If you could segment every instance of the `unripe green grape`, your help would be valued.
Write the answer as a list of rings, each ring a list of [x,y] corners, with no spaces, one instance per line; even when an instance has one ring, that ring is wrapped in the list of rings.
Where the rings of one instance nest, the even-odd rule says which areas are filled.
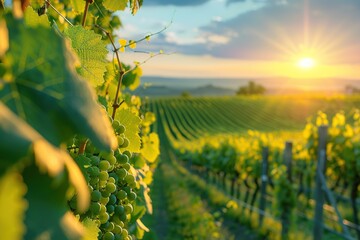
[[[117,161],[116,157],[113,155],[109,156],[106,160],[111,164],[109,165],[114,165]]]
[[[127,240],[133,240],[132,236],[130,235],[128,235]]]
[[[108,182],[105,189],[106,189],[106,192],[111,193],[115,192],[117,187],[116,186],[114,183],[110,182]]]
[[[133,175],[130,174],[128,175],[123,179],[129,184],[136,182],[135,181],[135,177]]]
[[[105,213],[106,211],[106,206],[104,204],[100,204],[100,214],[98,215]]]
[[[100,181],[107,181],[109,177],[109,175],[107,171],[100,171],[99,177]]]
[[[129,163],[125,163],[127,164],[123,164],[122,167],[128,171],[130,170],[131,166]]]
[[[110,168],[110,164],[109,161],[105,160],[101,160],[103,161],[100,161],[99,165],[99,169],[102,171],[106,171]]]
[[[131,214],[133,211],[133,206],[130,204],[126,204],[124,207],[126,215],[127,214]]]
[[[127,229],[123,229],[122,233],[121,234],[123,238],[126,238],[128,236],[128,232]]]
[[[121,205],[117,205],[115,208],[115,214],[118,215],[123,215],[125,212],[125,210],[123,206]]]
[[[92,156],[90,157],[91,163],[93,166],[97,166],[99,164],[100,160],[101,159],[97,156]]]
[[[119,178],[117,174],[115,173],[117,172],[112,172],[109,174],[109,178],[108,181],[111,182],[113,181],[113,180],[111,180],[112,177],[114,180],[114,182],[115,183],[117,183],[119,180]]]
[[[129,159],[127,155],[123,154],[122,153],[119,157],[118,155],[117,162],[122,165],[128,163],[129,161]]]
[[[102,204],[107,205],[109,201],[109,197],[101,197],[100,201],[98,201]]]
[[[121,232],[120,234],[114,234],[114,240],[123,240],[123,237],[121,236]]]
[[[112,125],[113,129],[118,130],[119,126],[120,126],[120,122],[118,120],[114,120],[112,123]]]
[[[101,223],[102,224],[106,223],[109,219],[109,215],[106,211],[105,213],[101,213],[99,216],[99,219]]]
[[[134,201],[137,197],[136,193],[134,192],[130,192],[127,196],[128,200],[130,201]]]
[[[125,225],[123,221],[120,221],[120,223],[118,223],[120,227],[124,228]]]
[[[102,197],[106,198],[110,197],[111,193],[107,191],[106,190],[106,189],[102,191],[101,190]],[[106,188],[107,184],[107,182],[105,187]]]
[[[113,233],[117,234],[121,234],[122,230],[122,226],[121,228],[118,224],[114,224],[114,226]]]
[[[127,221],[127,217],[125,213],[121,215],[119,215],[119,219],[123,222]]]
[[[120,124],[120,125],[117,130],[118,130],[119,134],[123,134],[126,130],[126,127],[124,125]]]
[[[117,136],[118,146],[122,146],[124,142],[124,138],[120,136]]]
[[[91,200],[95,202],[98,202],[100,200],[101,196],[102,196],[100,191],[98,190],[94,190],[91,194]]]
[[[121,151],[117,148],[114,152],[114,156],[117,157],[121,154]]]
[[[93,202],[92,204],[91,202],[90,209],[91,213],[94,215],[99,215],[101,208],[101,204],[97,202]]]
[[[127,198],[127,193],[123,190],[119,190],[117,194],[116,193],[116,197],[120,200],[125,200],[123,199]]]
[[[129,159],[132,157],[132,153],[129,151],[127,150],[122,153],[126,155],[127,155]]]
[[[137,182],[136,181],[128,184],[130,188],[134,189],[137,188]]]
[[[93,177],[95,178],[91,178],[89,182],[92,186],[96,186],[99,181],[99,178],[97,177]]]
[[[114,183],[115,185],[116,181],[111,175],[110,177],[110,173],[109,176],[108,183]],[[116,177],[116,174],[115,175]]]
[[[106,230],[106,231],[111,232],[114,228],[115,225],[111,222],[109,222],[109,221],[105,223],[103,228],[102,226],[100,227]]]
[[[114,240],[115,238],[114,234],[111,232],[107,232],[102,236],[102,240]]]
[[[120,147],[121,148],[127,148],[129,146],[130,142],[127,138],[124,138],[124,142],[123,143]]]
[[[105,229],[109,228],[110,224],[110,222],[109,221],[105,222],[107,223],[101,224],[100,228]]]
[[[99,188],[101,188],[102,189],[103,187],[104,189],[107,183],[106,179],[105,181],[99,181]]]
[[[99,176],[100,171],[98,167],[93,166],[93,167],[88,168],[87,171],[88,172],[90,176],[95,177],[95,176]]]
[[[127,176],[128,173],[126,169],[122,168],[121,168],[117,170],[116,173],[118,177],[118,178],[122,180],[123,179]]]
[[[117,200],[117,198],[115,194],[111,194],[109,198],[109,200],[108,204],[115,205],[115,204]]]
[[[128,195],[130,193],[132,189],[128,186],[126,186],[121,189],[124,190]]]
[[[113,212],[114,214],[115,209],[114,205],[108,205],[106,206],[108,214],[111,215]]]
[[[102,151],[100,152],[99,156],[103,158],[104,159],[108,159],[110,156],[114,155],[114,151],[112,149],[110,152]]]
[[[115,213],[110,219],[111,221],[119,225],[120,226],[124,226],[123,222],[121,221],[118,215],[117,213],[116,215],[116,207],[115,209]]]
[[[98,239],[102,239],[103,235],[102,231],[99,231],[98,234]]]

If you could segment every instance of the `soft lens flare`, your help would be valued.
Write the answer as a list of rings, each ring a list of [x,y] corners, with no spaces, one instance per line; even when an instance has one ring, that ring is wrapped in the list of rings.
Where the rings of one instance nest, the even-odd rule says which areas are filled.
[[[307,57],[303,57],[305,58],[301,58],[298,62],[297,65],[299,68],[306,69],[310,69],[314,67],[315,67],[316,63],[316,62],[313,58]]]

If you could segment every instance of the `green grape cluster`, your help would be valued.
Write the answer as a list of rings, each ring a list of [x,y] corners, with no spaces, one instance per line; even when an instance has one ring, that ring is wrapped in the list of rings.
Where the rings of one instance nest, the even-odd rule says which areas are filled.
[[[129,146],[129,142],[130,143],[128,138],[126,138],[125,134],[124,134],[126,130],[125,126],[120,123],[119,121],[115,120],[112,123],[113,129],[114,129],[117,136],[117,137],[119,148],[127,148]]]
[[[117,121],[113,121],[113,127],[119,139],[124,139],[122,143],[117,150],[109,152],[97,152],[90,142],[85,154],[77,157],[86,158],[82,160],[89,163],[85,169],[88,179],[88,183],[91,194],[91,203],[87,212],[80,215],[80,218],[89,218],[95,221],[98,225],[100,230],[99,239],[110,240],[131,240],[132,238],[128,231],[128,226],[137,196],[136,192],[137,185],[135,176],[131,172],[131,166],[129,160],[132,156],[132,153],[126,150],[121,152],[120,148],[124,148],[125,144],[129,144],[129,141],[124,134],[126,128]],[[76,212],[76,196],[69,201],[70,208]]]

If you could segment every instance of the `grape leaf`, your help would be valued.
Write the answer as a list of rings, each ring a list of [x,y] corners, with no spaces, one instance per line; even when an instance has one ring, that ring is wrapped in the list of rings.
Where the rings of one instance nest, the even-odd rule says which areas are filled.
[[[97,240],[98,238],[99,230],[100,232],[98,225],[97,227],[97,223],[93,220],[89,218],[85,218],[82,222],[85,228],[85,233],[82,239],[83,240]]]
[[[155,122],[156,120],[156,115],[152,112],[146,112],[144,117],[142,123],[144,126],[149,126]]]
[[[0,85],[4,86],[0,94],[0,101],[4,102],[12,111],[31,125],[46,139],[54,145],[58,146],[72,137],[76,132],[89,137],[96,146],[105,150],[116,147],[116,139],[105,111],[97,104],[95,94],[88,83],[79,78],[73,68],[75,64],[74,59],[65,41],[52,30],[41,26],[33,27],[24,25],[22,21],[8,17],[7,22],[11,41],[9,50],[4,59],[4,65],[7,72],[4,79],[0,79]]]
[[[72,7],[74,12],[79,13],[83,12],[84,10],[86,1],[82,0],[71,0],[71,5]]]
[[[134,203],[134,209],[132,213],[131,214],[131,219],[129,223],[131,225],[135,224],[139,221],[140,221],[143,226],[148,230],[144,224],[143,225],[140,219],[146,212],[146,207],[140,204],[136,203],[135,205]]]
[[[5,54],[8,49],[9,45],[8,30],[5,21],[0,19],[0,58]],[[0,88],[1,90],[1,85]]]
[[[121,109],[117,112],[116,117],[116,119],[122,124],[126,127],[125,136],[129,139],[130,143],[128,147],[121,150],[128,150],[131,152],[139,152],[140,148],[141,142],[139,134],[139,125],[141,121],[141,119],[135,114],[128,109]]]
[[[9,172],[0,179],[0,225],[2,230],[0,233],[0,239],[22,239],[25,232],[25,227],[23,223],[24,215],[27,205],[27,204],[23,197],[25,195],[26,189],[25,185],[21,182],[21,177],[18,173],[14,172]]]
[[[87,182],[91,181],[90,180],[90,177],[86,169],[90,166],[91,166],[91,160],[87,157],[84,155],[82,154],[75,157],[75,160]]]
[[[106,68],[107,70],[104,75],[104,78],[106,83],[104,84],[109,96],[114,98],[116,94],[117,84],[118,79],[119,81],[119,71],[117,63],[113,62],[109,62]]]
[[[5,169],[14,164],[30,152],[30,146],[32,142],[42,138],[42,137],[28,125],[14,114],[1,102],[0,103],[0,152],[3,157],[0,163],[0,175],[4,173]]]
[[[78,69],[79,74],[91,82],[94,86],[98,86],[104,82],[103,76],[106,69],[107,62],[105,61],[107,53],[106,46],[106,42],[101,40],[101,35],[97,34],[93,31],[84,29],[82,26],[74,26],[69,28],[65,31],[65,35],[71,40],[72,47],[78,56],[80,60],[81,64],[81,68]]]
[[[155,133],[151,133],[147,136],[143,136],[142,139],[142,145],[141,154],[145,159],[151,163],[152,163],[156,160],[160,153],[159,146],[160,144],[158,135]]]
[[[40,26],[49,27],[50,25],[50,23],[46,14],[39,16],[38,15],[31,7],[27,7],[24,15],[25,21],[28,26],[37,27],[35,26]]]
[[[137,203],[138,201],[139,205],[143,205],[145,206],[147,211],[149,214],[153,214],[153,207],[151,198],[149,195],[150,189],[147,185],[147,184],[143,182],[143,183],[139,184],[141,185],[139,192],[139,198],[137,199]],[[150,170],[148,173],[148,174],[152,174]]]
[[[0,152],[2,156],[6,156],[0,162],[0,176],[4,171],[5,169],[23,159],[28,154],[32,152],[34,156],[35,161],[39,168],[44,170],[52,176],[58,176],[62,174],[65,167],[68,169],[70,181],[74,186],[78,193],[78,204],[80,210],[84,210],[87,208],[89,200],[89,195],[87,185],[81,172],[74,161],[71,158],[65,150],[58,149],[51,145],[37,132],[25,122],[10,111],[4,104],[0,102]]]
[[[103,5],[107,10],[111,11],[115,11],[120,10],[122,11],[125,10],[126,6],[127,6],[128,0],[105,0],[103,1]]]
[[[129,88],[130,90],[134,91],[140,84],[140,78],[142,75],[142,70],[140,67],[136,67],[136,68],[124,75],[123,80],[123,86],[125,86]]]
[[[76,224],[77,220],[67,215],[68,208],[67,205],[66,193],[68,190],[69,185],[68,178],[64,175],[54,179],[45,173],[40,172],[36,166],[32,164],[24,169],[22,176],[27,186],[27,192],[25,197],[28,202],[28,208],[25,217],[25,222],[27,229],[25,237],[27,239],[35,239],[47,236],[51,239],[78,239],[81,232],[78,225]],[[42,214],[46,212],[46,217]]]

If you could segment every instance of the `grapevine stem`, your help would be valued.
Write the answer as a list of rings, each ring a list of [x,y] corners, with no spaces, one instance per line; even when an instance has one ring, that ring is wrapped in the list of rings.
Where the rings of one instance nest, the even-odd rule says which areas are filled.
[[[73,24],[64,16],[51,4],[49,0],[45,0],[46,3],[49,4],[49,5],[58,15],[59,13],[59,17],[60,15],[69,25],[73,26]]]
[[[82,20],[82,25],[84,28],[85,24],[87,15],[89,7],[89,3],[90,5],[89,1],[86,1],[84,12]]]
[[[164,54],[162,51],[154,55],[152,55],[147,59],[141,63],[139,63],[133,68],[126,71],[122,65],[119,55],[119,48],[117,48],[112,37],[110,33],[102,27],[98,25],[94,25],[101,30],[106,34],[110,41],[113,48],[113,52],[114,52],[118,63],[119,69],[120,69],[118,81],[117,88],[113,105],[112,106],[113,108],[112,117],[114,120],[117,109],[121,106],[121,104],[125,101],[123,101],[119,103],[119,96],[122,85],[123,78],[125,74],[135,69],[140,65],[144,64],[145,63],[152,58],[159,55]],[[145,40],[152,36],[159,34],[166,30],[170,25],[172,21],[171,22],[168,26],[166,26],[161,30],[155,33],[150,34],[145,37],[144,37],[139,40],[135,41],[135,43],[137,43]],[[128,44],[124,46],[121,47],[126,47],[130,45]]]
[[[86,140],[80,143],[79,150],[78,154],[80,154],[78,155],[84,154],[86,148],[87,142],[88,144],[89,139],[86,139]]]
[[[120,92],[124,75],[127,73],[124,69],[120,60],[120,59],[118,51],[120,49],[117,49],[114,42],[112,37],[110,33],[100,26],[98,25],[94,25],[103,31],[107,36],[112,44],[113,50],[115,53],[116,57],[119,67],[120,71],[118,81],[117,88],[113,105],[112,106],[113,108],[112,117],[114,120],[116,111],[120,106],[122,104],[118,102],[118,99]]]
[[[154,33],[151,33],[142,38],[138,40],[134,41],[134,43],[138,43],[148,39],[149,38],[155,35],[158,35],[165,31],[169,28],[172,23],[172,20],[169,24],[159,31]],[[129,43],[127,44],[120,47],[126,47],[130,46],[131,43]],[[120,49],[118,48],[114,48],[116,51]]]

